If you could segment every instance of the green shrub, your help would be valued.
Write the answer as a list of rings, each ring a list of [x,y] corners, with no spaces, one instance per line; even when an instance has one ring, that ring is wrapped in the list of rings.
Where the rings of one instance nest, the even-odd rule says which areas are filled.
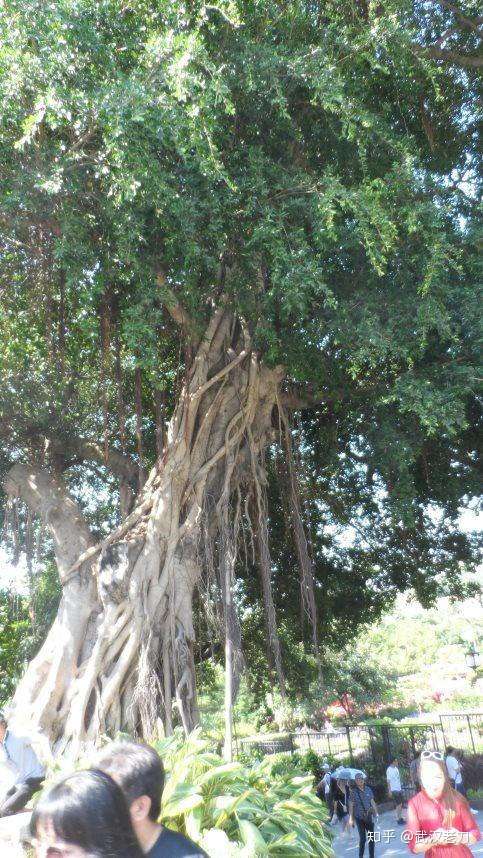
[[[293,776],[303,774],[308,774],[309,770],[303,766],[302,758],[299,753],[289,754],[283,753],[267,756],[264,769],[273,778],[283,777],[287,775]]]
[[[172,737],[156,742],[155,746],[163,759],[168,775],[163,802],[162,820],[168,826],[185,834],[201,845],[212,858],[226,857],[249,858],[265,855],[293,858],[297,856],[317,856],[329,858],[333,853],[326,824],[327,815],[324,806],[314,794],[312,775],[294,774],[293,769],[275,774],[276,764],[267,759],[248,767],[239,761],[228,764],[210,749],[209,743],[196,732],[187,740],[179,733]]]
[[[483,789],[478,789],[474,790],[470,789],[467,792],[467,797],[470,802],[477,801],[483,801]]]
[[[187,740],[180,729],[172,737],[152,742],[162,758],[167,775],[162,807],[161,820],[170,828],[181,832],[202,846],[211,858],[256,858],[267,855],[276,858],[295,858],[299,856],[317,856],[321,858],[334,858],[325,806],[315,794],[313,777],[306,765],[308,755],[290,754],[271,755],[245,763],[239,760],[228,765],[213,749],[213,743],[196,730]],[[61,759],[49,770],[46,786],[50,786],[71,771],[70,761]],[[88,768],[94,760],[87,757],[78,762],[78,768]],[[130,737],[119,735],[120,739]]]
[[[310,750],[302,754],[299,752],[272,754],[265,756],[265,768],[269,771],[272,776],[276,777],[288,774],[297,775],[307,775],[312,774],[314,781],[319,781],[323,774],[322,765],[326,758],[321,758],[314,750]]]
[[[471,790],[481,790],[483,787],[483,754],[476,754],[478,755],[464,756],[463,761],[463,779],[466,789]]]
[[[312,750],[308,750],[301,758],[301,766],[303,770],[307,772],[311,772],[314,778],[321,776],[322,759],[317,753]]]
[[[247,745],[245,750],[239,753],[237,757],[238,761],[244,765],[249,767],[255,763],[260,762],[264,759],[265,755],[263,751],[259,746],[255,745],[251,746]]]

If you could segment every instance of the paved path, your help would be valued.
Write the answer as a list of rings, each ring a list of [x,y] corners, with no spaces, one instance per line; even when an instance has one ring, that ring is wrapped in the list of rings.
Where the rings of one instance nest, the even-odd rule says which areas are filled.
[[[387,813],[380,816],[376,831],[381,833],[381,841],[376,843],[376,858],[410,858],[411,854],[405,844],[401,842],[401,832],[405,829],[396,825],[393,813]],[[337,858],[358,858],[358,835],[356,829],[349,840],[348,835],[338,834],[334,842],[334,853]],[[475,856],[483,856],[483,840],[470,848]],[[483,833],[483,813],[481,810],[475,817]],[[384,832],[396,832],[394,837]],[[369,853],[366,844],[366,858]]]

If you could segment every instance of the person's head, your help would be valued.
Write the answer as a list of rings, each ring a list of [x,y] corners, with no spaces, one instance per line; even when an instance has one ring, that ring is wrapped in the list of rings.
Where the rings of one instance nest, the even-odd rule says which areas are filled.
[[[126,798],[130,811],[132,823],[137,832],[148,824],[156,823],[160,814],[162,793],[164,788],[165,775],[162,762],[158,754],[152,747],[138,743],[128,741],[111,744],[101,755],[97,762],[97,767],[112,777],[121,788]]]
[[[415,752],[414,758],[415,760],[419,760],[421,756],[421,751],[419,750]]]
[[[326,773],[330,771],[330,765],[327,763],[323,763],[322,767],[322,771],[325,773]]]
[[[5,714],[3,710],[0,710],[0,742],[3,742],[5,735],[7,731],[7,719]]]
[[[445,752],[446,756],[454,755],[455,751],[454,747],[452,746],[447,746]]]
[[[397,767],[398,765],[398,759],[399,758],[395,757],[390,761],[390,766]]]
[[[364,788],[366,780],[365,777],[364,773],[360,772],[356,772],[354,780],[357,787],[362,790]]]
[[[119,786],[106,773],[96,770],[75,772],[46,791],[36,805],[31,819],[30,830],[37,858],[114,858],[143,858],[131,821],[127,804]]]
[[[419,769],[419,777],[423,789],[430,799],[442,801],[448,811],[454,811],[458,795],[451,786],[447,769],[445,764],[443,755],[439,752],[435,751],[423,751],[421,755]]]

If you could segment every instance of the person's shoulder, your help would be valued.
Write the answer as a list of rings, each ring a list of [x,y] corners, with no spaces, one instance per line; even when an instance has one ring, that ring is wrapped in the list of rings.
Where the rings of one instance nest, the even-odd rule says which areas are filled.
[[[9,730],[6,736],[6,741],[17,745],[28,746],[32,744],[29,738],[21,733],[14,732]]]
[[[207,858],[206,853],[196,844],[180,833],[164,827],[158,839],[148,854],[149,858]]]

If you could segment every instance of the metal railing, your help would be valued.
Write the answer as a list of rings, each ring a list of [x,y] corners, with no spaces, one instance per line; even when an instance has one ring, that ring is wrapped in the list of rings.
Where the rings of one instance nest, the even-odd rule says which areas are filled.
[[[314,751],[318,756],[327,758],[331,763],[341,763],[365,769],[373,782],[385,783],[385,768],[394,757],[398,756],[403,782],[410,784],[409,764],[416,752],[428,747],[444,752],[446,746],[454,746],[470,758],[483,753],[483,712],[464,713],[450,713],[437,715],[431,723],[408,723],[364,725],[345,725],[335,731],[309,731],[241,740],[238,744],[238,751],[245,752],[255,748],[262,754],[288,753]]]

